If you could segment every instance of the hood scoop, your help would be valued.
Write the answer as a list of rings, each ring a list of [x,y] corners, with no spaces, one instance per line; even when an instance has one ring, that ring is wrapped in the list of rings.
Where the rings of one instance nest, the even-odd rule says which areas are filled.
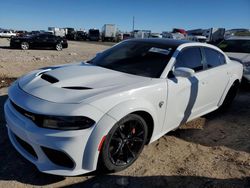
[[[56,78],[50,75],[46,74],[42,74],[41,78],[44,80],[48,81],[50,83],[56,83],[60,81]]]
[[[65,89],[78,90],[89,90],[94,88],[85,87],[79,86],[71,86],[67,87],[61,87]]]

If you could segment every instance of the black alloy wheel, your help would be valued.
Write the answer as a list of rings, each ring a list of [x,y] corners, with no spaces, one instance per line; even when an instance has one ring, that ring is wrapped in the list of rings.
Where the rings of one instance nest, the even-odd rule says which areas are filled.
[[[101,164],[106,170],[111,171],[119,171],[124,169],[130,166],[136,160],[143,149],[147,139],[147,131],[148,131],[146,123],[143,118],[135,114],[129,114],[118,122],[110,131],[105,140],[101,153],[100,160]]]
[[[62,43],[57,43],[55,48],[56,48],[57,51],[61,51],[63,48]]]
[[[28,50],[29,48],[29,43],[27,42],[22,42],[21,45],[21,49],[24,50]]]

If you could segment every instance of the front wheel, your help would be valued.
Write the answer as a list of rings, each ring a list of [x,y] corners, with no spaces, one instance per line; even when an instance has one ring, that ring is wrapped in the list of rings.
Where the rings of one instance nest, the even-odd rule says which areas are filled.
[[[118,122],[110,131],[107,136],[102,148],[99,160],[99,166],[110,172],[120,171],[130,166],[136,160],[143,149],[146,142],[147,136],[148,131],[146,123],[143,118],[135,114],[129,114]]]

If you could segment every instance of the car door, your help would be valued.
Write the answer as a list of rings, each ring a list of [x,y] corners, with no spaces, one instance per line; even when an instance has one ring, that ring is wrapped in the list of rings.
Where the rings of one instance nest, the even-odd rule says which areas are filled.
[[[56,36],[52,35],[48,35],[47,43],[47,47],[55,47],[57,39],[56,40]]]
[[[37,35],[34,39],[34,46],[37,47],[47,47],[47,43],[46,45],[47,41],[47,36],[46,35],[40,34],[41,35]]]
[[[223,54],[216,50],[211,48],[205,47],[203,47],[202,50],[205,57],[206,67],[206,72],[208,76],[208,78],[206,81],[207,85],[210,90],[209,93],[211,93],[207,96],[209,101],[211,101],[211,106],[213,106],[217,107],[220,100],[229,82],[230,76],[230,67],[227,66],[226,62],[225,57]]]
[[[8,37],[8,31],[4,31],[3,33],[3,37]]]
[[[181,124],[196,117],[206,111],[210,108],[209,104],[210,102],[207,97],[211,91],[207,83],[208,76],[205,70],[206,67],[204,57],[202,56],[201,47],[186,47],[177,55],[172,72],[176,68],[181,67],[190,68],[195,71],[194,76],[190,77],[176,77],[170,74],[170,78],[167,79],[168,87],[168,94],[166,115],[164,127],[165,131],[171,130],[177,127]]]

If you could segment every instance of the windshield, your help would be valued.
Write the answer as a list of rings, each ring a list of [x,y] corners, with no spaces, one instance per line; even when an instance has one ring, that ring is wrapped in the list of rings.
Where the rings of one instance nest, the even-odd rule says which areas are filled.
[[[222,42],[217,46],[223,51],[225,52],[229,52],[246,53],[250,53],[250,40],[226,40]]]
[[[125,41],[105,51],[90,61],[92,64],[114,70],[131,74],[155,78],[159,78],[171,57],[176,47],[169,46],[165,44],[161,44],[157,43],[140,41]]]

